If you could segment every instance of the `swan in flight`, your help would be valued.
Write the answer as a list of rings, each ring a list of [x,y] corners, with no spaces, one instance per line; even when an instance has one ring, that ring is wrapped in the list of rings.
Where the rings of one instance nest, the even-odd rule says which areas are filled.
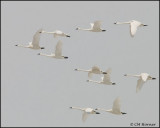
[[[64,56],[62,56],[62,42],[60,41],[58,41],[56,46],[55,53],[56,54],[53,53],[49,55],[41,53],[38,53],[38,55],[45,56],[58,59],[68,59],[68,57]]]
[[[15,46],[27,48],[36,49],[44,49],[44,47],[40,47],[39,45],[40,37],[41,34],[39,33],[42,32],[42,29],[40,29],[34,34],[32,42],[29,42],[29,44],[25,46],[25,45],[18,44],[16,45]]]
[[[94,110],[100,110],[114,114],[119,115],[128,114],[124,112],[121,112],[120,107],[120,98],[118,97],[114,100],[113,104],[112,109],[107,110],[105,109],[97,108]]]
[[[132,20],[128,22],[116,22],[113,24],[130,24],[130,31],[131,37],[135,37],[134,36],[136,33],[138,27],[143,26],[149,26],[144,24],[141,23],[141,22],[134,20]]]
[[[110,68],[105,72],[108,74],[103,74],[105,75],[101,78],[102,80],[103,81],[99,81],[87,80],[87,82],[92,82],[100,84],[112,85],[116,85],[116,83],[111,82],[110,78],[111,72],[111,68]]]
[[[87,29],[79,28],[79,27],[75,29],[78,30],[90,31],[95,32],[102,32],[107,31],[102,29],[101,28],[101,21],[95,21],[94,23],[90,23],[91,27],[92,28]]]
[[[92,74],[107,74],[107,73],[100,70],[98,66],[93,66],[90,70],[76,69],[75,70],[75,71],[79,71],[88,72],[88,77],[91,78],[92,76]]]
[[[140,75],[136,75],[126,74],[123,76],[131,76],[139,78],[137,81],[137,83],[136,92],[140,91],[144,83],[148,80],[154,80],[157,78],[152,77],[147,73],[141,73]]]
[[[75,109],[83,111],[82,117],[82,121],[85,122],[88,116],[88,114],[100,114],[100,113],[91,108],[84,108],[74,107],[70,107],[71,109]]]
[[[53,34],[54,38],[57,38],[58,36],[65,37],[71,37],[67,34],[66,34],[63,32],[59,30],[57,30],[53,32],[42,31],[39,33],[44,33]]]

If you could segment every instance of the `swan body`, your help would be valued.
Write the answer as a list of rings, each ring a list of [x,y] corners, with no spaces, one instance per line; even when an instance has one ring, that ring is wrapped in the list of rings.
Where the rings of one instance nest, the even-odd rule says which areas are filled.
[[[114,114],[119,115],[126,114],[128,113],[122,112],[121,113],[120,106],[120,98],[118,97],[114,100],[113,104],[112,109],[107,109],[109,110],[98,108],[94,109],[96,110],[100,110]]]
[[[30,41],[29,44],[25,46],[25,45],[18,44],[16,45],[15,46],[27,48],[36,49],[34,50],[40,49],[44,49],[44,47],[40,47],[39,45],[40,37],[41,34],[39,33],[42,32],[42,29],[39,29],[34,35],[31,43]]]
[[[100,113],[91,108],[84,108],[74,107],[70,107],[71,109],[75,109],[83,111],[82,118],[83,123],[85,120],[86,122],[86,120],[88,116],[88,114],[100,114]]]
[[[92,28],[87,29],[79,28],[79,27],[75,29],[78,30],[90,31],[95,32],[103,32],[107,30],[102,30],[101,27],[101,21],[95,21],[94,23],[90,23],[91,27]]]
[[[68,59],[68,57],[64,56],[62,56],[62,42],[60,41],[58,41],[56,46],[55,53],[53,53],[49,55],[42,53],[38,53],[38,55],[45,56],[58,59]]]
[[[87,80],[87,82],[92,82],[100,84],[112,85],[116,85],[116,83],[111,82],[110,78],[111,72],[111,68],[110,68],[106,71],[106,75],[105,73],[104,75],[101,79],[103,80],[101,81]]]
[[[113,24],[130,24],[130,33],[131,37],[135,37],[134,36],[136,33],[138,27],[145,26],[149,26],[147,25],[146,25],[140,22],[135,20],[132,20],[128,22],[116,22]]]
[[[44,33],[53,34],[54,38],[57,38],[58,36],[65,37],[71,37],[69,35],[59,30],[55,30],[57,31],[51,32],[43,31],[39,33]]]
[[[90,77],[91,79],[93,73],[94,74],[106,74],[106,72],[101,71],[99,67],[98,66],[94,66],[89,70],[79,69],[75,69],[75,71],[79,71],[88,72],[88,77]]]
[[[154,80],[157,78],[152,77],[147,73],[142,73],[138,75],[125,74],[124,76],[130,76],[139,78],[137,81],[136,92],[139,92],[141,89],[144,83],[148,80]]]

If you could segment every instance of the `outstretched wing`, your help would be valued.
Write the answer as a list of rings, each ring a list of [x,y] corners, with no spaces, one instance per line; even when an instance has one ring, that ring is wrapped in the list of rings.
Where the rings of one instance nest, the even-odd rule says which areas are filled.
[[[100,71],[99,67],[95,66],[92,67],[92,72],[100,72]]]
[[[93,74],[94,73],[89,72],[88,75],[89,78],[91,78]]]
[[[130,25],[130,33],[133,38],[136,33],[137,29],[139,25],[140,24],[138,24],[135,22],[131,22]]]
[[[93,29],[100,29],[101,25],[101,21],[95,21],[93,27]]]
[[[82,117],[82,121],[85,122],[88,116],[89,115],[85,112],[83,112]]]
[[[112,109],[114,112],[120,113],[121,112],[120,109],[120,98],[118,97],[114,100],[113,104]]]
[[[40,37],[41,33],[39,32],[42,32],[42,29],[40,29],[34,34],[32,42],[33,47],[34,46],[39,46]]]
[[[142,87],[145,82],[141,79],[141,78],[137,80],[136,93],[140,91]]]
[[[57,45],[56,46],[55,55],[58,56],[62,56],[62,41],[58,41]]]
[[[107,68],[107,72],[106,70],[107,74],[104,74],[104,76],[103,81],[108,82],[112,81],[110,79],[111,71],[112,71],[110,67],[108,70]]]

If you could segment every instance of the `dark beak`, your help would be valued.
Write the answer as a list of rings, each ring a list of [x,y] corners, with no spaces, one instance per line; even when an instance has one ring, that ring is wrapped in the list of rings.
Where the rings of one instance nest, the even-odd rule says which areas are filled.
[[[43,47],[41,47],[41,49],[46,49]]]
[[[17,46],[19,45],[14,45]]]
[[[68,59],[68,57],[63,57],[66,59]]]
[[[149,26],[147,25],[142,25],[145,26]]]
[[[70,37],[68,34],[66,37]]]
[[[105,72],[103,72],[103,74],[108,74]]]
[[[152,78],[152,80],[155,80],[157,78]]]
[[[40,53],[36,54],[39,55],[40,55]]]
[[[112,85],[116,85],[116,83],[112,83]]]
[[[107,30],[102,30],[104,32]]]
[[[128,113],[120,112],[123,114],[127,114]]]
[[[96,114],[101,114],[98,112],[96,112]]]

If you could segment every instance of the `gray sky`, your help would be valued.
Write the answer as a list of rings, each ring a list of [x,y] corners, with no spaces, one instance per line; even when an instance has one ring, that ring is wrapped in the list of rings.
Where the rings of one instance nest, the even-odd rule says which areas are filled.
[[[156,123],[156,126],[159,126],[159,79],[145,83],[141,91],[136,94],[136,89],[137,79],[132,77],[124,77],[124,73],[139,74],[143,72],[149,73],[151,76],[158,77],[159,73],[159,6],[158,2],[135,1],[131,2],[92,1],[82,2],[63,1],[47,2],[42,1],[32,2],[3,2],[1,4],[1,51],[1,60],[2,78],[1,87],[2,99],[1,104],[2,118],[1,122],[3,127],[8,126],[79,126],[83,127],[88,126],[103,126],[107,127],[114,126],[130,126],[130,123]],[[75,68],[89,69],[95,65],[99,66],[104,71],[112,67],[111,80],[117,84],[117,86],[102,85],[85,82],[88,78],[87,73],[74,71]],[[112,108],[113,101],[118,95],[121,99],[121,111],[128,113],[125,115],[115,115],[101,111],[100,115],[90,115],[84,124],[81,119],[82,115],[81,111],[68,109],[70,106],[98,108],[99,107],[107,109]],[[34,50],[25,48],[15,47],[14,44],[26,44],[31,41],[34,34],[40,27],[47,31],[61,30],[72,37],[68,38],[63,37],[56,39],[51,35],[45,34],[41,35],[40,45],[47,49],[41,50]],[[67,60],[59,60],[37,55],[38,52],[49,53],[54,52],[54,47],[59,39],[63,41],[63,55],[70,58]],[[131,37],[129,31],[129,25],[118,25],[112,24],[117,21],[122,22],[131,20],[137,20],[150,26],[139,28],[134,38]],[[108,31],[97,33],[82,31],[76,31],[75,28],[79,27],[90,28],[90,23],[96,20],[102,20],[102,27]],[[104,75],[94,75],[92,80],[99,80]]]

